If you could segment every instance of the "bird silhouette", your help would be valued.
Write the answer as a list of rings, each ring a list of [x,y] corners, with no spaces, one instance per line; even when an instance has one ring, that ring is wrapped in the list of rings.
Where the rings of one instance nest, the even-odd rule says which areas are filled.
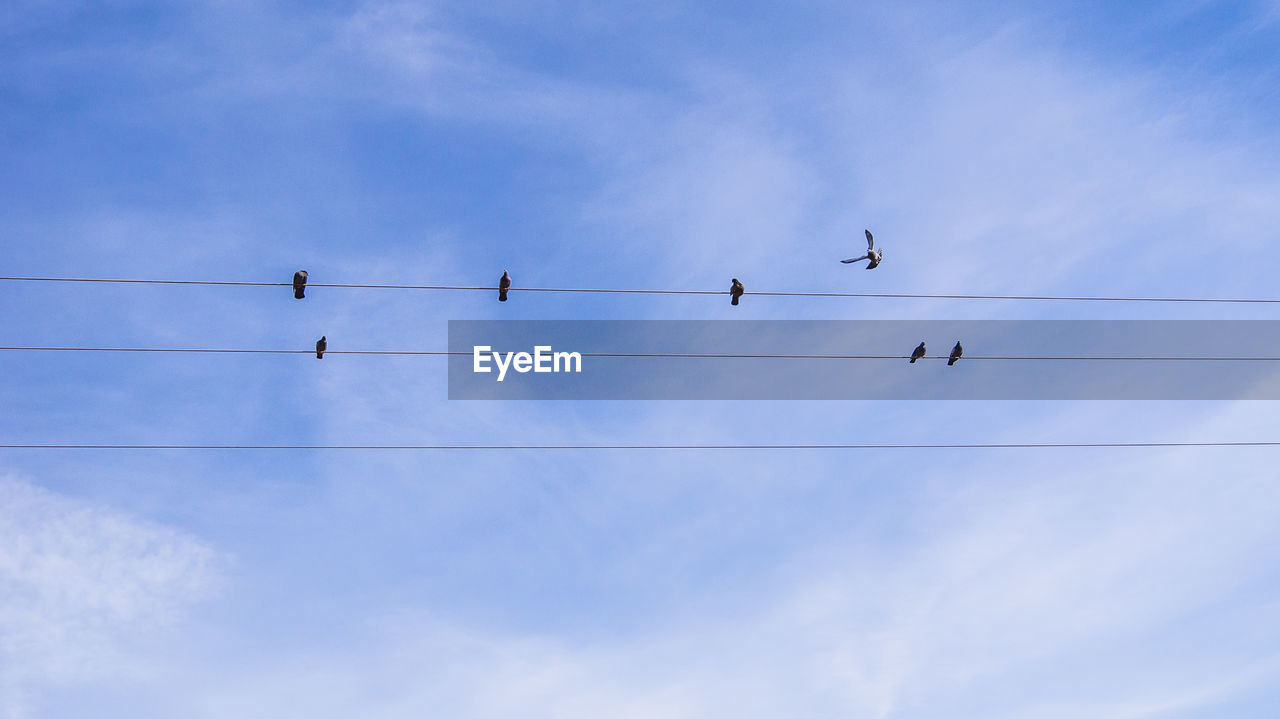
[[[745,292],[745,287],[737,278],[733,278],[730,290],[731,298],[731,305],[735,306],[739,305],[739,301],[741,297]]]
[[[914,363],[919,359],[924,357],[926,352],[925,342],[923,340],[914,350],[911,355],[909,362]]]
[[[499,283],[499,291],[498,300],[504,302],[508,300],[508,291],[512,283],[510,275],[505,269]]]
[[[963,349],[960,342],[957,341],[950,354],[948,361],[948,366],[954,365],[961,357],[963,353]]]
[[[845,259],[840,262],[848,264],[860,261],[865,259],[870,261],[865,269],[874,269],[879,265],[882,259],[882,251],[878,251],[874,249],[874,242],[872,234],[869,230],[864,230],[868,246],[868,253],[860,257]]]
[[[317,359],[322,359],[324,354],[327,349],[327,340],[325,336],[322,336],[316,343],[315,347]]]
[[[303,299],[308,276],[307,270],[300,270],[294,273],[292,285],[295,299]]]

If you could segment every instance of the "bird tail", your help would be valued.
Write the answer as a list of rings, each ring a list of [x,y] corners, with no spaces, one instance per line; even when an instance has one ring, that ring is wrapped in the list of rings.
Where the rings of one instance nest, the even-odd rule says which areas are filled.
[[[508,289],[499,289],[499,295],[498,299],[503,302],[507,301],[508,297]]]
[[[954,365],[958,358],[952,357],[953,358],[949,358],[948,365],[949,366],[950,366]]]
[[[913,356],[909,359],[909,363],[915,363],[918,358]]]
[[[734,306],[738,306],[739,304],[739,299],[741,299],[737,296],[733,296],[731,300],[731,304]]]
[[[300,287],[296,287],[294,291],[294,299],[304,299],[304,288]]]

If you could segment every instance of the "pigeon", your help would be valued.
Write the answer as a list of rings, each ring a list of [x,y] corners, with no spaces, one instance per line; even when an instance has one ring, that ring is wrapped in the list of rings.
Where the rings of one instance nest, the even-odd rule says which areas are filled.
[[[327,349],[327,340],[325,336],[322,336],[316,343],[315,347],[316,351],[316,359],[322,359],[324,353]]]
[[[293,290],[295,299],[303,299],[308,276],[307,270],[298,270],[293,277]]]
[[[919,359],[924,357],[926,352],[925,342],[923,340],[913,351],[910,358],[910,363],[914,363]]]
[[[880,263],[882,259],[882,251],[875,250],[873,237],[869,230],[864,230],[868,246],[868,253],[859,257],[842,260],[841,263],[848,264],[860,261],[865,259],[870,261],[865,269],[869,270],[877,267]]]
[[[499,291],[498,300],[504,302],[508,300],[508,290],[511,286],[511,277],[505,269],[502,276],[500,279],[498,287]]]
[[[959,341],[957,342],[951,351],[948,362],[948,366],[951,366],[962,357],[963,349]]]
[[[745,292],[745,287],[737,278],[733,278],[730,290],[731,298],[731,304],[735,306],[739,305],[740,298]]]

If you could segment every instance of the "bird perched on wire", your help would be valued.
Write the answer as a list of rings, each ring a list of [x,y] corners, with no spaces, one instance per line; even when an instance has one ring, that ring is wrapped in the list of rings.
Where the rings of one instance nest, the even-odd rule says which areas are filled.
[[[315,343],[316,359],[322,359],[324,354],[327,349],[327,340],[325,336],[323,336]]]
[[[303,299],[308,276],[307,270],[300,270],[294,273],[292,284],[295,299]]]
[[[926,348],[925,343],[923,340],[914,350],[911,355],[909,362],[914,363],[919,359],[924,357],[926,353]]]
[[[952,366],[962,357],[963,349],[960,342],[958,340],[952,349],[948,361],[948,366]]]
[[[869,270],[876,268],[882,259],[882,252],[874,249],[874,242],[872,234],[869,230],[864,230],[868,246],[868,253],[859,257],[842,260],[841,263],[848,264],[860,261],[865,259],[870,261],[865,269]]]
[[[731,298],[731,305],[735,306],[739,305],[740,298],[745,292],[745,287],[737,278],[733,278],[730,290]]]
[[[500,279],[498,287],[499,291],[498,297],[499,301],[505,302],[508,298],[508,291],[512,283],[511,277],[505,269]]]

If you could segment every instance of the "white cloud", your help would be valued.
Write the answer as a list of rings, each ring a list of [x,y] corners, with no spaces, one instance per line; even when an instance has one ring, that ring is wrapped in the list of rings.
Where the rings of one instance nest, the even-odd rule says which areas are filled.
[[[875,45],[835,53],[803,47],[777,69],[748,73],[676,52],[652,69],[676,80],[665,92],[563,78],[508,63],[496,49],[457,37],[443,20],[400,4],[371,3],[342,23],[337,55],[368,67],[369,98],[434,114],[502,124],[539,142],[575,144],[599,179],[599,192],[582,203],[587,232],[611,238],[601,262],[623,257],[634,280],[685,286],[727,283],[730,274],[749,275],[748,288],[856,284],[871,291],[1048,291],[1059,286],[1084,294],[1099,286],[1115,293],[1159,294],[1175,276],[1186,294],[1264,293],[1264,273],[1232,264],[1233,289],[1223,289],[1223,260],[1266,248],[1258,229],[1280,222],[1270,198],[1278,191],[1273,174],[1259,161],[1255,142],[1274,143],[1275,138],[1217,137],[1202,131],[1224,112],[1209,87],[1188,86],[1149,70],[1111,67],[1043,45],[1036,28],[1015,24],[993,37],[924,23],[894,30]],[[867,225],[873,225],[886,249],[886,264],[875,274],[860,274],[833,262],[854,252]],[[586,257],[598,249],[584,239]]]
[[[0,711],[11,717],[23,716],[24,697],[50,685],[100,680],[147,671],[147,665],[129,648],[177,619],[187,604],[206,595],[216,579],[217,556],[208,546],[180,532],[138,521],[114,511],[102,509],[13,478],[0,478],[0,678]]]
[[[868,716],[928,714],[1011,683],[1047,690],[1058,675],[1101,678],[1119,666],[1135,683],[1068,703],[1077,716],[1129,717],[1206,701],[1251,682],[1265,651],[1173,651],[1177,683],[1139,672],[1130,656],[1199,608],[1221,599],[1232,609],[1191,626],[1275,625],[1243,588],[1269,571],[1276,494],[1246,465],[1225,468],[1204,452],[1163,466],[1144,451],[1124,465],[1096,456],[1050,480],[1044,465],[956,460],[957,470],[916,458],[921,484],[970,487],[933,495],[939,510],[913,505],[911,484],[840,495],[845,459],[643,457],[325,458],[317,492],[354,536],[427,537],[478,555],[486,573],[522,563],[555,579],[605,573],[617,594],[676,577],[696,609],[644,617],[648,636],[623,636],[628,613],[593,614],[605,638],[398,614],[375,622],[349,644],[344,611],[319,619],[314,646],[260,657],[227,656],[182,696],[215,717],[240,714],[600,716],[803,715],[838,708]],[[323,33],[283,33],[284,57],[254,55],[210,82],[228,93],[330,94],[515,127],[580,145],[599,175],[600,194],[582,200],[602,249],[629,262],[626,282],[701,286],[700,274],[741,274],[751,288],[884,282],[880,289],[1030,290],[1069,277],[1133,288],[1119,268],[1180,269],[1212,226],[1249,249],[1252,227],[1274,226],[1274,183],[1235,146],[1191,137],[1168,109],[1179,99],[1008,37],[957,52],[953,42],[930,56],[917,36],[903,54],[921,65],[871,81],[854,55],[802,67],[818,80],[801,87],[795,75],[695,71],[667,96],[574,82],[507,65],[410,4],[370,4]],[[0,484],[0,630],[10,713],[17,713],[19,687],[98,679],[142,664],[130,643],[175,618],[215,577],[211,550],[191,538],[12,481]],[[953,407],[929,407],[926,421],[898,408],[642,405],[610,416],[611,408],[443,404],[443,364],[430,360],[372,365],[337,359],[305,364],[318,441],[698,441],[713,423],[717,437],[772,439],[875,435],[874,442],[966,432],[964,439],[1022,440],[1045,428],[1019,422],[1022,413],[993,411],[979,423]],[[391,301],[352,293],[325,320],[333,346],[439,349],[445,317],[480,312],[470,298],[416,294]],[[382,259],[331,263],[357,281],[466,277],[449,248],[477,240],[463,231],[390,259],[386,247],[359,245]],[[762,496],[798,513],[849,510],[855,519],[900,510],[905,537],[876,540],[819,529],[799,539],[761,519]],[[779,545],[780,560],[762,561],[742,597],[696,575],[701,568],[739,562],[748,533]],[[857,247],[865,223],[887,244],[886,265],[872,274],[834,264]],[[422,563],[366,541],[382,563],[368,590],[377,599]],[[1155,432],[1092,406],[1071,429],[1115,440],[1115,431]],[[286,344],[247,302],[227,326],[234,344],[254,325],[264,347]],[[861,455],[853,460],[898,482],[903,475]],[[354,552],[329,558],[343,571],[370,558]],[[1081,656],[1113,658],[1120,664],[1070,669]],[[525,311],[545,299],[521,296],[505,311]],[[405,521],[426,527],[421,535],[396,534]],[[269,36],[271,24],[229,23]],[[316,292],[303,307],[310,310],[335,294]],[[777,490],[788,482],[806,487],[807,497]],[[948,716],[1000,716],[951,707]],[[1222,278],[1186,271],[1207,286]],[[814,310],[779,303],[778,314]],[[303,569],[279,581],[306,583]],[[1186,425],[1162,416],[1160,430]]]
[[[761,716],[834,714],[871,717],[1052,717],[1093,716],[1109,719],[1168,716],[1249,693],[1274,676],[1277,606],[1270,598],[1280,493],[1248,457],[1214,450],[1118,454],[1084,472],[1041,454],[988,455],[978,462],[956,461],[952,472],[913,475],[914,500],[862,492],[862,507],[849,507],[846,528],[831,528],[797,542],[772,533],[772,542],[787,546],[780,557],[759,557],[745,582],[714,577],[681,579],[682,607],[597,614],[574,629],[539,628],[536,616],[516,626],[451,617],[426,609],[364,612],[364,620],[237,668],[222,665],[217,689],[191,689],[205,716],[299,710],[311,716],[409,717],[428,711],[455,716]],[[765,531],[769,523],[743,502],[742,484],[690,471],[669,481],[712,483],[722,502],[695,501],[681,522],[653,516],[635,555],[564,557],[574,571],[610,574],[616,592],[646,592],[645,582],[672,581],[656,564],[689,562],[711,550],[733,553],[733,532]],[[777,487],[803,482],[763,460],[761,472],[776,474],[773,501],[789,501]],[[638,496],[674,492],[655,477]],[[649,512],[642,497],[617,511]],[[846,478],[822,481],[824,497]],[[565,603],[586,602],[566,588]],[[632,528],[612,527],[610,538]]]

